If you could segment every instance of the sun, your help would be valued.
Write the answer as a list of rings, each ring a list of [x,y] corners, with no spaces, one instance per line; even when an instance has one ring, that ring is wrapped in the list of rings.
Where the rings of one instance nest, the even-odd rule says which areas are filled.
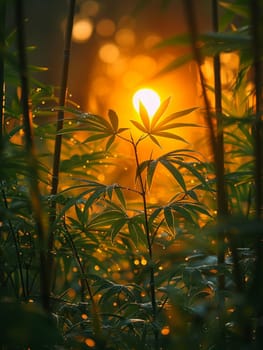
[[[134,94],[133,99],[133,105],[136,111],[139,112],[139,102],[141,102],[147,110],[149,117],[152,117],[160,105],[160,98],[158,94],[152,89],[146,88],[144,88],[139,90]]]

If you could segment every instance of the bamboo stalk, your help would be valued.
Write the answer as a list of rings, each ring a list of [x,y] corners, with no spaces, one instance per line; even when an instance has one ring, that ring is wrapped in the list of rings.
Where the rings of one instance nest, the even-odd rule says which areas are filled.
[[[255,111],[256,117],[254,127],[254,143],[255,165],[255,184],[256,188],[255,192],[256,200],[256,217],[259,219],[263,219],[263,186],[262,182],[263,170],[263,148],[262,143],[263,139],[262,132],[263,98],[263,90],[262,86],[263,80],[262,65],[261,58],[263,54],[262,41],[261,35],[263,30],[261,29],[263,17],[262,14],[262,6],[258,0],[251,0],[251,17],[252,39],[253,65],[254,72],[255,94]]]
[[[217,121],[215,126],[213,122],[213,114],[211,104],[208,97],[205,79],[201,68],[202,62],[202,55],[197,45],[198,35],[198,31],[194,9],[194,2],[191,0],[185,0],[184,4],[191,42],[192,50],[197,66],[200,79],[205,108],[207,115],[205,119],[209,132],[212,155],[215,168],[216,190],[217,216],[218,221],[225,221],[227,214],[227,202],[224,179],[224,142],[223,129],[222,106],[222,93],[220,67],[220,55],[215,55],[213,60],[215,100],[214,99],[216,119]],[[217,345],[220,349],[225,347],[225,336],[223,315],[224,311],[224,297],[222,293],[225,288],[225,281],[224,274],[218,271],[218,317],[219,335]],[[225,232],[219,231],[217,237],[218,243],[217,258],[219,270],[224,265],[225,259],[225,250],[224,246]],[[218,20],[218,5],[217,0],[212,0],[212,28],[216,33],[219,29]]]
[[[263,9],[261,1],[257,0],[251,0],[250,4],[252,45],[253,64],[255,91],[255,114],[256,116],[253,129],[254,143],[254,160],[255,196],[255,203],[256,219],[262,221],[263,217],[263,187],[262,183],[263,177],[263,130],[262,126],[263,112],[263,69],[262,65],[263,49],[262,43],[263,29],[262,23],[263,17],[262,13]],[[261,322],[263,313],[263,305],[261,296],[263,291],[262,275],[263,269],[263,251],[262,234],[259,234],[255,241],[256,261],[254,279],[251,289],[252,300],[253,300],[256,306],[255,312],[258,319],[258,323],[256,329],[256,342],[259,347],[263,345],[263,327]]]
[[[215,109],[217,122],[216,135],[217,140],[216,144],[217,148],[216,152],[215,157],[217,196],[217,215],[219,220],[225,220],[228,213],[226,191],[224,179],[225,175],[224,166],[225,163],[224,158],[224,129],[222,111],[222,97],[221,74],[221,68],[220,55],[218,54],[213,57],[214,77],[214,83]],[[224,243],[224,235],[221,231],[218,236],[218,264],[223,265],[225,260]],[[212,23],[214,32],[218,32],[219,28],[218,17],[218,7],[217,0],[212,0]],[[223,274],[220,274],[218,280],[219,286],[219,290],[224,290],[225,284],[225,279]]]
[[[0,150],[3,146],[4,122],[4,59],[5,51],[4,53],[5,45],[5,33],[6,11],[6,1],[4,0],[0,0],[0,47],[2,52],[0,52]]]
[[[49,311],[49,294],[48,283],[49,277],[46,263],[47,233],[45,219],[40,190],[38,184],[38,179],[37,162],[35,154],[35,148],[33,138],[33,133],[31,123],[31,112],[29,104],[29,87],[27,67],[27,61],[25,43],[24,16],[23,1],[19,0],[15,0],[15,11],[17,31],[18,61],[18,69],[20,77],[22,94],[21,101],[23,116],[24,137],[25,143],[25,150],[27,157],[29,176],[29,182],[31,199],[32,211],[35,218],[36,228],[38,235],[40,251],[40,291],[43,308],[47,311]]]
[[[61,157],[62,139],[62,135],[57,133],[63,128],[64,120],[64,111],[63,107],[65,106],[66,99],[68,78],[71,46],[73,25],[76,0],[71,0],[69,8],[67,24],[65,36],[64,55],[59,99],[59,107],[61,107],[58,112],[57,117],[57,127],[56,125],[57,134],[55,140],[53,166],[51,184],[51,198],[57,194],[59,182],[60,163]],[[51,279],[52,281],[53,270],[54,266],[52,253],[54,241],[54,224],[56,220],[56,200],[52,198],[50,208],[50,227],[48,247],[49,253],[49,259],[48,263],[51,273]]]
[[[71,0],[70,3],[66,32],[65,37],[64,58],[62,72],[59,101],[59,106],[62,107],[58,112],[57,117],[57,133],[63,128],[64,120],[64,112],[63,107],[65,106],[67,90],[68,77],[70,58],[71,45],[72,35],[72,31],[74,18],[75,6],[75,0]],[[52,182],[51,195],[56,195],[57,193],[59,181],[59,172],[61,152],[62,139],[62,135],[58,134],[56,136],[55,143],[54,158],[53,163]]]
[[[54,243],[54,237],[55,225],[57,213],[57,205],[55,197],[58,191],[59,179],[60,163],[62,143],[62,136],[58,132],[63,128],[64,122],[64,108],[66,101],[68,77],[70,58],[71,42],[73,25],[75,10],[76,0],[71,0],[70,2],[67,23],[65,36],[64,55],[60,88],[59,103],[59,108],[57,116],[57,124],[56,128],[57,132],[55,140],[54,153],[53,164],[52,168],[51,189],[50,193],[51,197],[50,209],[49,218],[49,226],[50,228],[48,242],[48,263],[50,271],[51,280],[50,282],[54,289],[55,286],[54,271],[55,266],[54,263],[54,259],[52,254]]]
[[[152,309],[152,314],[153,324],[155,324],[157,320],[157,315],[156,292],[155,293],[156,286],[154,272],[153,258],[152,245],[152,239],[149,227],[147,209],[146,191],[142,176],[140,171],[138,171],[138,176],[140,187],[140,194],[142,198],[143,202],[143,206],[144,218],[145,228],[147,243],[147,247],[151,265],[150,266],[150,293]],[[132,137],[131,143],[133,147],[135,158],[136,163],[136,167],[138,170],[140,166],[137,147],[140,140],[135,143]],[[155,350],[159,350],[159,334],[158,330],[154,327],[154,334],[155,342],[154,346]]]

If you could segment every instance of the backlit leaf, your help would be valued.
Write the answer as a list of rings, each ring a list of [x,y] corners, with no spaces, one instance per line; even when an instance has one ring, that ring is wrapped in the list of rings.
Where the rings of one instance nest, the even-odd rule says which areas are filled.
[[[132,123],[141,131],[145,133],[148,133],[148,130],[147,130],[138,122],[134,120],[131,120]]]
[[[188,143],[185,139],[178,135],[168,132],[158,132],[154,133],[155,135],[160,137],[171,138],[176,140],[181,141],[185,143]],[[153,138],[153,135],[150,134],[149,136],[151,137],[152,136]],[[159,143],[158,144],[159,146]]]
[[[149,134],[149,136],[154,143],[159,147],[161,148],[161,146],[157,139],[151,134]]]
[[[126,201],[122,191],[119,187],[115,187],[114,189],[117,196],[120,202],[125,209],[126,207]]]
[[[147,180],[148,186],[150,189],[152,182],[153,178],[158,162],[155,160],[153,160],[148,163],[147,174]]]
[[[148,113],[145,107],[141,101],[139,101],[139,114],[144,125],[147,131],[147,133],[150,129],[150,121]]]
[[[166,110],[170,102],[171,98],[172,97],[168,97],[167,99],[162,102],[158,109],[155,113],[153,117],[152,118],[151,125],[151,129],[155,129],[154,128],[156,124],[162,116]]]
[[[194,107],[184,110],[173,113],[170,115],[166,117],[159,123],[158,124],[158,128],[173,121],[173,120],[177,118],[182,117],[189,114],[199,108],[197,107]]]
[[[119,121],[116,112],[110,109],[108,112],[108,115],[112,125],[114,132],[117,132],[118,128]]]
[[[165,159],[161,158],[160,161],[163,166],[169,171],[179,184],[182,188],[185,192],[186,191],[186,187],[184,179],[181,173],[177,168],[173,166],[171,162],[170,162]]]

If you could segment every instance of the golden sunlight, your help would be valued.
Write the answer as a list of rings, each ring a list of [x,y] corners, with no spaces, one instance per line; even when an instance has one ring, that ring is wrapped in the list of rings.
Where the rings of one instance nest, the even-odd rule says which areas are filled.
[[[148,88],[144,88],[139,90],[134,94],[133,99],[133,105],[136,111],[139,112],[139,102],[141,102],[147,110],[149,117],[152,117],[160,105],[160,98],[158,94],[153,90]]]

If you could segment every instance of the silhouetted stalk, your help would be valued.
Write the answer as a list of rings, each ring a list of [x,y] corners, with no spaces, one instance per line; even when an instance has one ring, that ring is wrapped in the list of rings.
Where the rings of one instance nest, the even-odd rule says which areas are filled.
[[[145,186],[143,182],[142,176],[140,170],[137,174],[141,190],[140,194],[143,200],[143,207],[145,227],[147,243],[148,252],[150,260],[150,291],[152,310],[153,324],[154,328],[155,346],[155,350],[159,350],[159,333],[155,326],[155,324],[157,317],[156,292],[155,294],[155,284],[154,267],[153,262],[152,243],[152,239],[150,231],[149,226],[147,211],[147,203]],[[140,164],[139,161],[137,148],[138,144],[141,140],[141,139],[135,143],[132,137],[132,144],[135,156],[136,166],[137,170],[139,170]]]
[[[64,56],[61,81],[59,101],[59,106],[60,108],[57,115],[57,126],[56,128],[57,132],[55,140],[54,154],[53,163],[52,178],[51,183],[51,195],[52,197],[56,195],[58,190],[59,179],[60,165],[61,155],[62,139],[62,135],[57,133],[63,128],[64,120],[64,109],[66,98],[69,67],[70,57],[70,53],[72,37],[72,31],[74,18],[75,6],[76,0],[71,0],[70,3],[65,37]],[[51,273],[52,275],[53,271],[53,259],[52,254],[54,239],[54,225],[56,218],[56,199],[51,198],[50,219],[49,247],[49,265]]]
[[[3,143],[4,121],[4,70],[5,42],[5,32],[6,10],[6,1],[4,0],[0,0],[0,47],[2,52],[0,52],[0,150],[2,149]]]
[[[255,94],[255,109],[256,117],[254,127],[254,143],[255,165],[255,185],[256,211],[256,215],[258,219],[263,219],[263,186],[262,182],[263,172],[263,148],[262,141],[263,143],[262,128],[263,102],[263,89],[262,84],[263,84],[262,61],[263,50],[262,45],[262,37],[263,33],[262,24],[263,19],[262,10],[262,4],[257,0],[251,0],[251,16],[252,40],[252,48],[254,64],[253,63],[254,72]]]
[[[15,10],[17,30],[18,62],[18,68],[20,76],[21,86],[21,100],[23,116],[23,122],[25,146],[25,150],[27,158],[29,174],[29,182],[31,199],[32,211],[35,218],[36,226],[36,231],[38,235],[40,254],[40,290],[43,308],[48,311],[49,309],[49,295],[48,282],[49,278],[46,264],[47,240],[47,230],[44,212],[42,204],[41,195],[38,183],[38,172],[37,170],[38,166],[35,154],[35,149],[33,139],[33,135],[31,123],[31,112],[28,99],[29,93],[25,42],[24,25],[23,1],[19,0],[15,0]]]
[[[216,165],[217,143],[216,136],[214,128],[213,119],[214,115],[212,111],[206,88],[205,78],[203,73],[201,67],[203,60],[201,53],[197,45],[198,39],[197,27],[196,18],[194,11],[194,2],[191,0],[184,0],[183,3],[185,11],[190,37],[192,50],[194,58],[197,64],[197,68],[201,86],[203,99],[204,99],[204,104],[206,112],[205,123],[207,124],[209,132],[209,137],[211,149],[211,153],[213,157],[214,162]]]
[[[224,127],[222,111],[222,96],[221,75],[221,71],[220,55],[216,54],[213,59],[214,75],[214,85],[215,107],[216,116],[217,124],[217,130],[216,134],[217,140],[216,144],[217,148],[215,156],[216,177],[217,193],[217,215],[219,219],[225,221],[226,217],[228,213],[225,184],[224,179],[225,175],[224,170]],[[218,262],[219,266],[223,266],[225,260],[224,243],[224,234],[221,232],[219,232],[218,237]],[[212,0],[212,15],[213,31],[217,33],[219,28],[218,19],[218,7],[217,0]],[[224,290],[225,285],[225,281],[224,274],[220,272],[218,279],[219,290]]]
[[[214,55],[214,72],[215,80],[214,78],[215,94],[215,106],[217,118],[217,198],[218,218],[225,223],[228,216],[228,207],[227,192],[224,180],[225,175],[224,166],[225,163],[224,158],[225,149],[224,148],[224,123],[222,111],[222,96],[221,77],[220,70],[221,72],[220,55]],[[243,291],[243,279],[240,267],[239,258],[235,240],[229,232],[225,232],[225,235],[229,242],[233,263],[233,275],[237,291],[241,294]],[[219,265],[223,265],[225,261],[224,240],[224,233],[219,232],[218,242],[219,241],[218,261]],[[213,31],[217,33],[219,29],[218,16],[218,0],[213,0],[212,7],[213,17]],[[245,340],[249,340],[251,332],[249,325],[241,319],[242,335]],[[224,274],[220,274],[218,279],[220,291],[225,289],[225,279]],[[223,297],[221,302],[224,302]]]
[[[263,219],[263,187],[262,183],[263,179],[263,137],[262,133],[263,106],[263,62],[262,64],[263,50],[262,44],[263,36],[263,27],[262,23],[263,19],[263,8],[262,1],[258,0],[251,0],[250,4],[251,18],[252,51],[253,55],[253,65],[255,89],[255,113],[256,115],[253,132],[254,138],[255,176],[255,201],[256,217],[259,221]],[[262,347],[263,341],[263,327],[262,323],[263,311],[263,305],[261,296],[263,291],[262,275],[263,271],[263,252],[262,233],[257,236],[255,251],[256,249],[256,264],[254,282],[252,285],[252,294],[258,299],[253,300],[256,306],[256,313],[258,318],[258,322],[256,332],[256,340],[258,345]],[[255,291],[257,291],[255,296]]]
[[[220,59],[219,55],[215,55],[213,60],[214,72],[214,83],[215,105],[215,110],[217,123],[215,127],[213,122],[214,114],[211,107],[206,88],[206,82],[201,67],[203,60],[200,50],[197,45],[198,39],[198,32],[195,13],[194,10],[194,2],[191,0],[185,0],[184,3],[185,11],[188,24],[193,55],[196,62],[201,84],[203,98],[207,116],[206,115],[205,121],[208,127],[209,131],[212,154],[215,167],[216,189],[217,213],[218,220],[224,222],[227,215],[227,203],[224,180],[224,139],[223,134],[222,99],[221,77],[220,70]],[[218,248],[217,257],[219,269],[218,278],[218,305],[219,327],[220,329],[218,347],[221,348],[225,348],[224,323],[223,319],[224,299],[223,292],[225,288],[225,283],[224,274],[220,271],[224,264],[225,260],[224,242],[225,236],[225,232],[220,231],[218,234]],[[216,33],[218,30],[218,5],[216,0],[212,0],[212,17],[213,29]]]

